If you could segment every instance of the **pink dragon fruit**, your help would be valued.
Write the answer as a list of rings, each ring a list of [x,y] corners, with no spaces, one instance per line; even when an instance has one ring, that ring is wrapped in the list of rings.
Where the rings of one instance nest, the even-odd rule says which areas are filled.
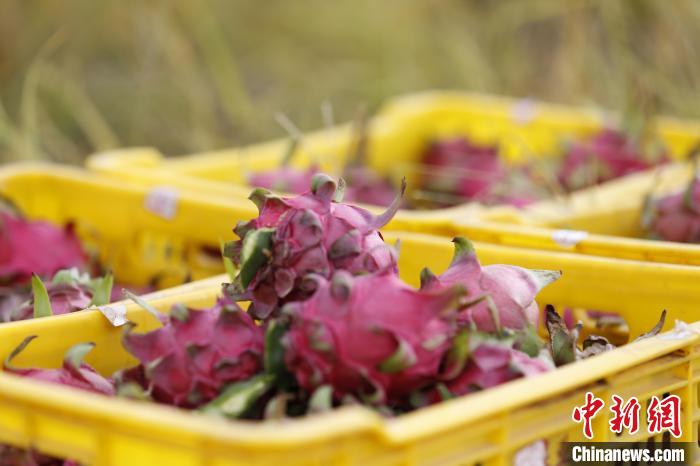
[[[300,386],[310,393],[321,385],[328,384],[333,387],[336,400],[348,395],[359,397],[369,403],[378,405],[395,400],[435,379],[440,371],[441,363],[455,332],[454,319],[457,309],[457,301],[464,291],[459,285],[437,292],[418,291],[405,284],[394,274],[389,271],[354,277],[347,271],[340,270],[335,272],[330,281],[318,276],[313,278],[318,282],[317,291],[306,301],[287,304],[282,313],[290,316],[290,327],[283,340],[286,365],[295,376]]]
[[[395,189],[388,180],[382,177],[375,171],[366,167],[351,167],[344,172],[344,178],[347,184],[344,195],[344,202],[359,203],[381,206],[389,206],[395,197]],[[298,195],[307,192],[314,175],[320,172],[316,166],[305,170],[298,169],[291,167],[285,166],[277,169],[254,174],[249,177],[249,184],[254,187],[269,189],[274,191]]]
[[[388,223],[398,209],[405,186],[404,181],[400,194],[384,214],[374,216],[364,209],[339,202],[342,192],[330,176],[319,174],[314,177],[310,192],[294,198],[281,198],[263,190],[254,191],[250,198],[259,208],[259,218],[237,225],[234,231],[241,239],[226,246],[224,254],[241,268],[235,282],[226,291],[237,300],[251,300],[249,312],[258,319],[266,319],[283,303],[303,299],[312,293],[314,289],[305,289],[301,284],[305,276],[311,273],[329,277],[335,269],[347,270],[354,274],[358,274],[396,268],[395,252],[385,244],[378,229]]]
[[[431,174],[425,177],[422,184],[425,189],[436,192],[452,194],[466,200],[485,198],[490,192],[493,186],[505,179],[507,172],[498,155],[498,148],[494,146],[483,146],[474,144],[465,138],[459,137],[451,139],[433,142],[428,148],[423,157],[423,163],[436,169]]]
[[[347,183],[344,198],[345,202],[360,203],[387,207],[392,203],[395,197],[396,190],[388,180],[375,171],[365,166],[355,166],[347,168],[344,172],[343,176]]]
[[[544,357],[532,357],[525,353],[518,350],[503,342],[486,340],[478,343],[475,348],[470,350],[468,360],[461,373],[454,379],[444,382],[444,390],[433,389],[429,392],[427,398],[428,405],[442,401],[447,397],[459,396],[490,388],[523,377],[529,377],[553,370],[555,366],[551,360]]]
[[[0,289],[0,323],[8,322],[16,320],[24,320],[21,316],[26,314],[23,312],[21,313],[17,311],[19,308],[24,307],[31,298],[30,292],[24,287],[4,287]]]
[[[395,188],[375,171],[365,167],[354,167],[344,172],[344,178],[347,183],[344,196],[344,201],[352,203],[360,203],[381,206],[389,206],[395,197]],[[264,188],[279,192],[294,194],[302,194],[307,192],[314,175],[320,172],[316,166],[306,170],[302,170],[291,167],[282,167],[278,169],[253,174],[249,178],[249,184],[254,187]]]
[[[560,277],[561,272],[542,270],[530,270],[515,266],[498,264],[481,267],[471,242],[462,236],[453,239],[455,246],[455,254],[449,267],[441,276],[436,276],[427,268],[421,272],[421,289],[428,291],[437,290],[459,284],[468,290],[468,298],[472,303],[459,316],[460,325],[474,324],[479,330],[490,332],[497,331],[503,327],[511,329],[524,329],[531,325],[537,326],[540,312],[535,297],[542,288]]]
[[[94,347],[94,343],[82,343],[74,346],[67,351],[62,368],[58,369],[18,368],[11,365],[12,360],[25,349],[28,344],[36,337],[30,336],[25,339],[9,356],[4,362],[4,371],[24,377],[42,381],[76,388],[104,395],[114,395],[115,391],[113,381],[102,376],[83,360],[86,354]]]
[[[663,240],[690,243],[700,243],[700,177],[696,176],[690,183],[684,192],[675,193],[656,199],[649,197],[646,203],[642,219],[643,226],[653,237]]]
[[[366,127],[364,123],[355,129],[358,133],[356,144],[356,151],[351,158],[352,163],[344,168],[343,177],[347,184],[344,195],[346,202],[371,204],[381,206],[389,206],[395,197],[395,189],[389,181],[364,164],[364,151],[366,135]],[[255,173],[249,176],[249,183],[252,187],[269,189],[274,191],[297,195],[306,193],[315,175],[319,173],[319,167],[314,165],[307,169],[300,169],[289,166],[289,162],[296,153],[299,142],[299,138],[293,137],[279,168]]]
[[[597,184],[649,168],[668,160],[667,155],[663,153],[651,155],[643,153],[639,145],[622,133],[613,129],[605,128],[590,138],[576,143],[571,146],[565,155],[559,173],[560,184],[568,190],[574,190]]]
[[[249,178],[249,184],[254,187],[264,188],[280,192],[292,194],[302,194],[307,191],[311,183],[312,177],[320,171],[315,167],[303,170],[288,166],[284,166],[277,169],[252,174]]]
[[[43,317],[53,315],[59,315],[82,310],[92,305],[102,305],[109,302],[113,280],[111,275],[91,280],[87,274],[81,274],[75,269],[58,271],[47,287],[36,275],[32,279],[32,288],[31,293],[20,290],[13,290],[3,297],[0,306],[0,322],[6,322],[30,319],[34,317]]]
[[[29,221],[12,215],[7,212],[0,212],[0,279],[6,283],[26,283],[33,273],[40,276],[51,276],[60,269],[85,266],[86,256],[82,249],[81,245],[71,226],[60,228],[44,221]]]
[[[179,305],[173,307],[169,316],[159,315],[164,326],[156,330],[142,334],[132,332],[133,325],[128,326],[122,341],[126,350],[139,360],[140,364],[119,374],[117,378],[120,388],[128,384],[135,384],[148,391],[155,401],[182,407],[195,408],[202,405],[218,396],[225,385],[250,378],[261,370],[263,350],[263,330],[253,322],[252,318],[235,303],[226,298],[220,298],[212,308],[204,310],[195,310]]]
[[[469,201],[476,201],[486,204],[507,204],[519,207],[523,207],[537,200],[540,196],[526,167],[518,168],[508,167],[501,161],[497,145],[478,145],[462,137],[434,142],[430,145],[423,156],[423,162],[428,168],[428,173],[423,176],[422,188],[434,201],[438,206],[445,207]]]

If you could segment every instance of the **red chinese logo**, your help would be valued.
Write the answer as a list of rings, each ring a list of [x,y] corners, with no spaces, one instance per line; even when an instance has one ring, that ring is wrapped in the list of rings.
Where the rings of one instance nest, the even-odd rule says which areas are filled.
[[[584,424],[583,429],[584,435],[589,439],[593,439],[593,434],[591,421],[604,406],[604,401],[601,399],[594,396],[591,392],[586,392],[586,402],[583,406],[575,408],[572,414],[572,417],[575,422],[579,423],[583,421]]]
[[[674,394],[661,400],[657,396],[652,396],[647,411],[648,422],[649,422],[648,430],[650,434],[660,433],[667,429],[674,437],[679,438],[682,432],[680,424],[680,398]]]
[[[613,413],[613,418],[609,420],[610,430],[615,433],[622,434],[623,428],[627,428],[630,434],[636,433],[639,429],[639,422],[640,404],[636,397],[632,397],[627,403],[623,403],[623,398],[613,394],[612,399],[614,403],[610,408]]]
[[[651,397],[647,411],[648,431],[650,435],[657,434],[668,430],[674,437],[679,438],[682,433],[680,422],[681,418],[680,411],[681,400],[676,394],[660,399],[656,396]],[[639,432],[641,404],[635,396],[626,401],[617,395],[613,395],[610,410],[613,414],[609,422],[611,432],[621,434],[626,428],[631,435]],[[605,402],[601,399],[594,396],[591,392],[587,392],[584,405],[575,407],[572,413],[572,419],[578,423],[583,423],[583,435],[589,439],[593,439],[592,419],[603,409]]]

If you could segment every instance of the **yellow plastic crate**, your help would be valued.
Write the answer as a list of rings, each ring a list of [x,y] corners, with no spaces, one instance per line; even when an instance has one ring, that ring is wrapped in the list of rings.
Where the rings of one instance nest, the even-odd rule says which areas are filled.
[[[435,138],[465,135],[478,142],[489,143],[498,142],[508,162],[524,162],[530,157],[555,157],[561,154],[560,144],[563,140],[591,134],[612,118],[604,113],[551,104],[460,92],[426,92],[396,98],[388,102],[370,122],[367,155],[367,164],[380,172],[387,173],[398,179],[412,174],[405,166],[418,160],[427,142]],[[218,194],[240,193],[249,173],[278,167],[288,145],[286,138],[251,146],[166,158],[155,149],[146,147],[115,150],[92,155],[86,163],[90,169],[148,182],[163,182]],[[335,173],[344,163],[353,139],[350,126],[345,125],[305,134],[299,153],[291,162],[293,166],[308,167],[312,160],[320,163],[322,169]],[[673,158],[681,159],[700,138],[700,122],[661,117],[656,120],[656,130],[670,150]],[[441,209],[440,215],[448,216],[453,209]],[[432,215],[425,211],[412,214]]]
[[[558,199],[539,203],[527,208],[517,224],[510,224],[511,216],[487,215],[485,221],[456,220],[456,230],[474,239],[508,245],[553,250],[567,250],[584,254],[638,260],[693,265],[700,265],[700,245],[641,239],[646,235],[641,226],[645,199],[649,193],[662,194],[677,190],[687,185],[693,175],[690,164],[673,164],[611,182],[599,187],[581,191],[566,199]],[[537,225],[548,225],[555,228],[542,227]]]
[[[204,278],[222,272],[223,267],[219,252],[219,241],[233,239],[231,229],[237,220],[255,215],[255,207],[245,199],[210,200],[197,195],[164,190],[158,187],[146,188],[124,181],[117,181],[74,168],[44,164],[7,165],[0,170],[0,195],[15,204],[29,219],[43,219],[58,224],[73,222],[84,245],[99,254],[100,262],[112,270],[118,282],[136,285],[154,284],[161,288],[180,284],[190,279]]]
[[[700,265],[700,247],[653,241],[613,238],[600,235],[640,236],[640,218],[644,195],[654,187],[657,180],[650,171],[575,193],[570,197],[541,202],[521,211],[508,207],[484,208],[474,204],[429,211],[400,211],[386,229],[421,232],[452,236],[462,233],[477,240],[516,246],[648,261]],[[428,92],[394,99],[387,104],[371,122],[368,155],[369,164],[379,170],[401,176],[402,165],[415,159],[430,137],[466,135],[480,141],[500,141],[509,160],[517,162],[531,152],[545,156],[558,154],[557,146],[563,138],[585,135],[594,131],[608,118],[602,113],[549,104],[454,92]],[[247,147],[168,158],[151,148],[124,149],[97,154],[89,158],[88,165],[93,170],[151,185],[162,184],[209,194],[216,201],[248,195],[249,188],[243,187],[247,173],[277,167],[287,145],[285,139]],[[312,133],[304,137],[304,149],[292,163],[307,167],[311,156],[320,161],[323,169],[338,171],[352,138],[349,125],[336,128]],[[675,157],[680,159],[700,138],[700,122],[658,118],[657,129]],[[663,178],[671,188],[679,188],[687,177],[687,169],[681,164],[663,168]],[[582,230],[569,233],[560,229]]]
[[[556,464],[560,442],[582,440],[582,427],[570,420],[573,407],[583,404],[585,392],[590,390],[610,405],[612,395],[636,396],[643,402],[653,395],[674,394],[682,398],[682,441],[698,442],[698,399],[700,375],[700,333],[670,334],[638,342],[535,378],[520,380],[388,420],[360,407],[346,407],[327,414],[292,420],[260,423],[249,421],[229,422],[168,407],[107,398],[62,387],[42,384],[0,372],[0,440],[98,466],[169,464],[179,466],[230,466],[275,464],[298,465],[340,464],[347,465],[391,465],[512,464],[514,453],[533,442],[545,439],[550,464]],[[530,267],[563,269],[563,279],[541,291],[540,303],[618,310],[631,323],[633,335],[652,327],[662,308],[668,309],[667,328],[677,319],[698,320],[700,268],[585,257],[574,254],[543,252],[479,243],[475,244],[483,263],[512,263]],[[69,315],[8,324],[0,328],[0,355],[6,354],[29,334],[40,336],[16,359],[16,365],[52,367],[59,365],[64,351],[75,343],[90,340],[97,344],[87,360],[105,375],[134,362],[119,344],[121,330],[110,326],[102,316],[90,310]],[[453,250],[447,239],[402,232],[401,271],[405,278],[416,284],[421,266],[428,265],[438,272],[446,268]],[[224,276],[211,278],[208,283],[184,285],[176,294],[145,298],[163,311],[176,301],[200,306],[212,303]],[[647,436],[643,422],[640,434],[614,438],[607,428],[607,409],[594,419],[595,440],[642,440]],[[156,325],[146,312],[128,303],[128,317],[146,330]],[[396,234],[387,234],[387,241],[395,241]],[[693,331],[700,332],[700,324],[693,324]]]
[[[553,227],[580,229],[592,233],[629,237],[644,237],[641,219],[646,197],[651,193],[656,196],[685,189],[694,176],[692,164],[677,162],[634,174],[593,187],[581,190],[568,196],[539,202],[528,206],[516,213],[512,210],[507,215],[504,210],[485,215],[489,219],[499,221],[510,221],[517,215],[520,223]]]

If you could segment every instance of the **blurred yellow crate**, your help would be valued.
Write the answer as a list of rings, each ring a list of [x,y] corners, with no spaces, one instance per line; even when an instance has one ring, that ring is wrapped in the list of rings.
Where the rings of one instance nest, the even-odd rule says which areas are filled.
[[[541,202],[523,210],[506,207],[484,208],[474,204],[428,211],[401,210],[386,229],[450,235],[464,234],[478,240],[523,247],[566,251],[617,258],[700,265],[700,247],[634,239],[619,239],[599,235],[640,236],[640,215],[644,197],[657,183],[658,179],[649,171],[575,193],[568,198]],[[559,143],[567,137],[581,136],[595,131],[607,117],[600,113],[568,107],[458,92],[428,92],[394,99],[371,121],[367,163],[378,170],[401,176],[403,166],[415,160],[428,139],[441,136],[465,135],[483,142],[500,141],[507,159],[517,162],[532,154],[555,157]],[[285,139],[247,147],[168,158],[151,148],[124,149],[93,155],[87,164],[93,170],[152,185],[167,185],[209,194],[212,200],[231,199],[247,195],[246,173],[277,167],[287,145]],[[337,172],[347,154],[351,138],[350,126],[311,133],[305,136],[302,150],[292,163],[307,167],[312,157],[320,162],[323,169]],[[681,158],[700,138],[700,123],[659,117],[656,127],[675,158]],[[663,178],[671,188],[679,188],[687,178],[687,168],[679,164],[663,168]],[[583,230],[570,232],[561,229]]]
[[[509,223],[514,219],[501,213],[484,216],[483,221],[456,219],[456,230],[476,240],[522,247],[553,250],[567,250],[578,253],[627,259],[693,265],[700,265],[700,245],[641,239],[645,234],[642,228],[642,216],[646,197],[649,193],[662,194],[675,191],[689,182],[694,174],[689,164],[673,164],[613,181],[599,187],[583,190],[565,199],[556,199],[539,203],[526,208],[516,224]],[[538,226],[547,225],[552,228]]]
[[[697,445],[700,414],[698,407],[700,336],[700,324],[692,324],[692,332],[667,334],[648,339],[534,378],[517,381],[388,420],[361,407],[348,407],[314,417],[260,423],[251,421],[229,422],[162,406],[111,399],[66,388],[45,385],[0,372],[0,440],[98,466],[169,464],[178,466],[286,464],[400,465],[513,464],[516,451],[544,439],[550,464],[557,464],[560,442],[582,440],[582,427],[570,420],[573,407],[583,404],[585,392],[591,390],[610,407],[612,395],[637,396],[642,403],[653,395],[674,394],[682,398],[682,440]],[[630,322],[633,336],[653,326],[663,308],[668,309],[667,330],[677,318],[690,322],[699,319],[700,268],[585,257],[575,254],[544,252],[479,243],[475,245],[483,263],[512,263],[528,267],[562,269],[563,279],[544,289],[538,301],[562,306],[615,309]],[[70,315],[8,324],[0,328],[0,356],[8,353],[29,334],[40,336],[16,360],[17,366],[59,366],[64,351],[72,345],[85,340],[97,343],[87,360],[105,375],[135,363],[119,344],[121,330],[113,327],[99,314],[88,310]],[[399,265],[404,278],[416,284],[420,268],[426,265],[438,272],[446,268],[453,250],[447,239],[401,232],[402,252]],[[164,312],[175,301],[196,305],[211,304],[224,276],[180,287],[177,293],[145,298]],[[641,441],[647,438],[645,424],[635,436],[613,437],[607,427],[608,415],[598,415],[594,421],[595,440]],[[156,325],[145,311],[127,303],[128,317],[146,330]],[[389,233],[386,240],[395,241],[397,234]]]
[[[502,209],[485,215],[485,218],[498,221],[512,221],[515,217],[519,223],[544,226],[583,229],[591,233],[630,237],[643,237],[645,233],[642,228],[641,217],[647,195],[658,195],[685,189],[694,175],[692,164],[677,162],[626,176],[594,187],[580,190],[569,195],[537,202],[518,211]]]
[[[194,194],[187,195],[158,187],[146,188],[124,181],[117,181],[74,168],[44,164],[23,164],[3,167],[0,171],[0,196],[15,204],[27,218],[47,220],[59,224],[73,222],[84,245],[90,250],[97,251],[101,263],[113,271],[118,282],[134,285],[154,284],[160,288],[174,286],[190,279],[204,278],[222,272],[223,268],[219,252],[219,241],[233,239],[231,229],[237,220],[253,216],[256,212],[254,206],[244,198],[213,201]]]
[[[531,157],[555,157],[561,154],[560,144],[568,138],[580,137],[593,133],[612,117],[602,113],[551,104],[460,92],[428,92],[396,98],[388,102],[369,123],[367,162],[372,168],[399,179],[411,173],[404,173],[406,165],[417,161],[428,141],[438,138],[462,135],[479,142],[488,143],[498,142],[506,159],[511,162],[522,162]],[[146,147],[115,150],[95,154],[88,159],[87,166],[91,169],[148,182],[167,182],[177,186],[190,187],[217,194],[241,193],[241,186],[247,186],[248,173],[278,168],[289,142],[285,139],[250,146],[167,158],[155,149]],[[343,125],[331,129],[318,131],[304,135],[302,147],[291,162],[293,166],[308,167],[312,160],[321,164],[321,169],[336,173],[343,166],[353,140],[350,125]],[[660,117],[655,124],[658,134],[668,146],[673,157],[681,159],[700,138],[700,122]],[[444,215],[452,209],[445,209]]]

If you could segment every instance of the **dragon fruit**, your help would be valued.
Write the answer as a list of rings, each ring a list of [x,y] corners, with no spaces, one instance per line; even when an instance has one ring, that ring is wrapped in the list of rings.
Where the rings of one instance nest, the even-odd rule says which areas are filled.
[[[368,403],[377,405],[393,401],[434,380],[438,375],[443,357],[455,332],[454,320],[458,299],[465,292],[459,285],[436,292],[419,291],[405,284],[393,273],[389,271],[354,277],[347,271],[340,270],[335,272],[330,280],[318,276],[313,278],[318,282],[317,291],[306,301],[286,304],[282,313],[290,316],[291,323],[283,341],[286,365],[295,376],[300,386],[310,393],[324,384],[331,384],[337,400],[346,395],[356,396]]]
[[[263,329],[255,324],[251,317],[236,304],[227,298],[220,298],[212,308],[203,310],[193,310],[180,305],[174,306],[168,316],[156,313],[163,323],[162,327],[153,331],[141,334],[133,332],[133,325],[128,324],[122,343],[125,349],[139,360],[140,364],[119,374],[117,378],[119,388],[136,385],[147,391],[155,401],[182,407],[195,408],[202,405],[218,396],[225,385],[250,378],[261,370],[263,350]]]
[[[461,325],[473,324],[480,330],[490,332],[497,331],[502,328],[517,329],[524,329],[531,325],[537,326],[539,318],[539,309],[534,297],[542,288],[560,277],[561,272],[542,270],[529,270],[517,266],[498,264],[481,267],[473,246],[470,241],[462,237],[458,237],[453,240],[455,247],[454,257],[448,269],[441,276],[436,276],[427,268],[421,272],[421,289],[427,291],[438,290],[458,284],[464,286],[468,292],[468,299],[473,303],[460,313],[459,320]]]
[[[20,289],[9,290],[0,303],[0,322],[6,322],[30,319],[34,317],[43,317],[53,315],[59,315],[81,310],[93,305],[102,305],[108,303],[110,299],[113,280],[111,274],[100,278],[92,279],[86,274],[81,274],[75,269],[58,271],[47,287],[38,276],[32,277],[32,288],[31,293]]]
[[[649,197],[646,203],[642,219],[643,226],[654,237],[663,240],[690,243],[700,243],[700,177],[696,176],[687,187],[684,192],[675,193],[656,199]]]
[[[346,202],[371,204],[381,206],[389,206],[395,197],[395,189],[388,180],[364,164],[364,141],[366,137],[364,124],[355,130],[362,133],[357,135],[356,149],[349,159],[351,163],[343,169],[343,177],[347,184],[344,195]],[[289,166],[289,162],[296,153],[299,142],[299,138],[293,137],[279,168],[260,172],[250,175],[248,181],[251,186],[291,194],[303,194],[308,191],[314,176],[319,173],[319,167],[314,165],[307,169],[300,169]]]
[[[277,169],[252,174],[249,178],[249,184],[254,187],[264,188],[280,192],[292,194],[302,194],[307,191],[313,177],[319,170],[315,167],[303,170],[288,166],[284,166]]]
[[[423,156],[422,162],[428,169],[421,183],[424,195],[431,197],[441,208],[469,201],[477,201],[487,204],[508,204],[518,207],[523,207],[539,199],[539,194],[526,169],[506,166],[499,156],[499,151],[497,145],[478,145],[463,137],[457,137],[431,143]]]
[[[468,359],[461,373],[454,378],[441,384],[440,388],[431,389],[427,395],[427,404],[437,403],[451,397],[464,395],[494,387],[522,377],[529,377],[553,370],[555,367],[550,358],[543,356],[532,357],[525,353],[514,348],[506,342],[502,342],[492,339],[474,343],[475,348],[470,349]]]
[[[344,196],[346,202],[367,204],[381,206],[389,206],[395,197],[395,189],[389,181],[381,176],[374,170],[360,166],[346,169],[343,175],[347,183]],[[298,195],[307,192],[313,178],[320,170],[315,166],[308,169],[300,169],[284,166],[277,169],[256,173],[249,177],[249,184],[254,187],[269,189],[275,191]]]
[[[629,174],[647,169],[668,160],[667,155],[663,152],[656,154],[646,154],[638,144],[621,132],[609,128],[605,128],[591,137],[572,145],[566,153],[559,171],[559,180],[563,187],[570,191],[597,184]]]
[[[347,167],[343,174],[343,176],[347,183],[344,196],[345,202],[360,203],[387,207],[392,203],[395,197],[396,190],[389,181],[374,170],[364,166],[354,166],[352,167]]]
[[[61,269],[84,266],[86,262],[86,256],[82,249],[81,245],[71,226],[61,228],[45,221],[29,221],[13,215],[7,212],[0,212],[0,278],[3,282],[11,284],[26,283],[35,274],[43,277],[52,275]]]
[[[21,376],[42,381],[76,388],[104,395],[114,395],[115,391],[113,381],[102,376],[83,360],[86,354],[94,347],[94,343],[81,343],[70,348],[65,355],[63,366],[59,369],[17,368],[11,365],[12,360],[25,349],[36,336],[29,336],[11,353],[4,363],[4,371]]]
[[[405,187],[404,181],[400,194],[384,214],[375,216],[363,209],[339,202],[342,192],[332,178],[320,173],[314,177],[310,192],[294,198],[279,197],[263,190],[255,190],[249,198],[259,207],[259,216],[251,221],[238,224],[234,231],[241,239],[226,246],[223,254],[241,268],[235,282],[227,287],[227,292],[237,300],[251,300],[249,313],[259,319],[267,318],[284,303],[307,298],[314,290],[301,286],[305,276],[313,272],[329,278],[335,269],[347,270],[356,275],[384,269],[396,270],[396,258],[393,249],[385,244],[378,229],[388,223],[398,209]]]
[[[448,193],[460,196],[465,199],[473,199],[486,196],[494,184],[503,180],[506,176],[506,169],[499,158],[497,146],[487,145],[483,146],[472,143],[466,138],[459,137],[434,142],[429,146],[423,157],[423,163],[436,168],[435,172],[424,179],[423,186],[427,189],[432,191]]]

